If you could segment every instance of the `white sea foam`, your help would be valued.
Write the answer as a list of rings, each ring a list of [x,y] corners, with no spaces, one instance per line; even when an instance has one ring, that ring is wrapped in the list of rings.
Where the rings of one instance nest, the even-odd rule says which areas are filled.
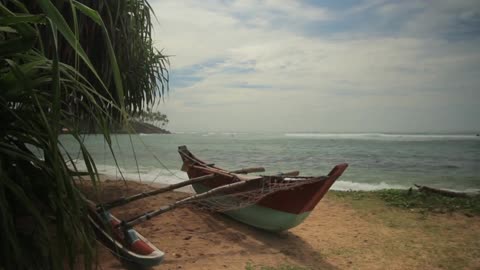
[[[336,181],[332,187],[332,190],[343,191],[370,191],[390,189],[408,189],[413,186],[406,186],[395,184],[388,184],[384,182],[378,183],[362,183],[347,181]],[[454,192],[462,192],[472,194],[480,194],[480,189],[472,188],[460,189],[456,189],[442,188],[442,189]]]
[[[162,184],[170,184],[177,183],[183,181],[188,180],[188,176],[185,172],[178,170],[148,167],[129,168],[127,169],[119,167],[108,165],[97,164],[97,169],[99,173],[117,179],[121,178],[122,174],[125,179],[137,181],[141,181],[152,182]],[[85,171],[86,167],[83,161],[79,160],[74,162],[76,166],[79,171]]]
[[[475,195],[480,195],[480,189],[476,188],[468,188],[464,190],[460,190],[460,192],[463,192]],[[457,190],[452,190],[455,191],[459,191]]]
[[[168,185],[178,183],[183,181],[188,180],[188,176],[185,172],[178,170],[171,170],[147,167],[140,167],[137,169],[131,169],[117,168],[116,166],[102,165],[97,165],[97,168],[100,174],[105,175],[109,179],[117,179],[121,182],[122,176],[127,180],[137,181],[149,185]],[[191,186],[189,186],[176,189],[183,192],[191,193],[195,193]],[[87,169],[82,161],[76,162],[77,168],[81,171]]]
[[[473,134],[395,134],[373,133],[288,133],[284,136],[291,137],[311,138],[326,139],[350,139],[373,140],[394,140],[411,141],[434,140],[480,140],[480,138]]]
[[[99,173],[116,179],[120,179],[122,174],[125,179],[150,183],[163,184],[172,184],[187,180],[188,176],[185,172],[178,170],[171,170],[148,167],[140,167],[137,169],[131,169],[117,168],[116,166],[102,165],[96,165]],[[347,181],[338,181],[333,185],[332,189],[345,191],[350,190],[362,190],[366,191],[370,190],[393,189],[406,189],[407,187],[399,185],[393,185],[384,183],[384,182],[376,184],[370,183],[359,183]],[[81,171],[87,169],[82,161],[77,161],[76,164],[77,168]]]
[[[408,187],[400,185],[390,184],[384,183],[386,182],[376,183],[362,183],[347,181],[336,181],[332,187],[332,190],[347,191],[351,190],[354,191],[371,191],[375,190],[392,189],[407,189]]]
[[[100,174],[108,176],[114,179],[121,179],[121,174],[126,179],[136,181],[140,181],[149,184],[161,184],[166,185],[173,184],[188,180],[188,175],[184,172],[179,170],[150,167],[128,168],[130,169],[118,168],[115,166],[98,164],[97,168]],[[369,191],[389,189],[407,189],[411,187],[397,184],[391,184],[383,182],[377,183],[365,183],[339,180],[334,183],[331,190],[346,191]],[[82,160],[78,160],[74,162],[79,171],[86,171],[86,166]],[[450,190],[453,191],[458,191],[470,193],[479,193],[480,189],[474,188],[468,188],[461,190]],[[181,189],[182,191],[189,192],[194,192],[190,187]]]

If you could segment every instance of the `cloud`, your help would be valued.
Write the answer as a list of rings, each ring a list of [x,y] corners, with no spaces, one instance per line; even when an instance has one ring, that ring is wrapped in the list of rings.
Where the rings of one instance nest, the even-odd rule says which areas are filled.
[[[471,29],[478,22],[477,11],[470,0],[456,3],[439,1],[422,3],[405,1],[399,2],[367,1],[341,9],[295,1],[155,1],[151,2],[161,24],[155,27],[157,45],[172,56],[172,90],[166,103],[161,105],[159,109],[168,113],[173,130],[266,131],[294,131],[303,130],[334,131],[409,131],[474,129],[480,127],[475,116],[479,114],[480,56],[478,52],[480,34]],[[321,30],[311,31],[316,26]]]

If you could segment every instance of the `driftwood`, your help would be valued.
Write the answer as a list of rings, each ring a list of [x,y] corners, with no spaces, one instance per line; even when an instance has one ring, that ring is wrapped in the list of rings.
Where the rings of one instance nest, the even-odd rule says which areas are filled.
[[[418,189],[421,192],[429,193],[433,193],[449,197],[461,197],[465,198],[471,196],[467,193],[463,192],[457,192],[443,189],[439,189],[426,186],[422,186],[420,185],[414,184]]]

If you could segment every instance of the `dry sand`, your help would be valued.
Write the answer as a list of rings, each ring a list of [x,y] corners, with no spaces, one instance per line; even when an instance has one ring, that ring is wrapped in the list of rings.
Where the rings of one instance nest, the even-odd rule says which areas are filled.
[[[204,212],[185,207],[177,209],[140,225],[135,228],[166,253],[164,263],[152,269],[245,269],[249,261],[255,270],[264,266],[276,266],[285,265],[310,269],[480,269],[480,217],[467,217],[459,214],[447,215],[431,215],[427,216],[396,209],[366,201],[365,207],[358,207],[357,201],[353,204],[348,200],[329,193],[318,205],[307,220],[299,226],[283,233],[269,233],[242,224],[220,214]],[[128,218],[186,196],[187,194],[180,192],[169,192],[162,195],[134,202],[113,212],[118,218]],[[149,186],[135,182],[112,181],[107,180],[102,183],[101,199],[107,200],[152,189]],[[101,269],[135,269],[121,263],[106,248],[100,248],[99,252]]]

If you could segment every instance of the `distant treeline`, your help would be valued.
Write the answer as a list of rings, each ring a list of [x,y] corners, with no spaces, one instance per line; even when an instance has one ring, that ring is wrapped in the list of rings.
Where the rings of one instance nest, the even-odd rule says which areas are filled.
[[[167,115],[163,114],[160,112],[153,112],[149,110],[134,115],[130,117],[128,124],[112,123],[110,127],[110,132],[116,134],[136,133],[153,134],[170,134],[172,133],[164,128],[169,122]],[[94,134],[101,133],[101,130],[96,126],[91,125],[89,121],[84,122],[80,123],[79,129],[81,133],[89,133]],[[64,130],[64,132],[68,133],[68,130]]]

